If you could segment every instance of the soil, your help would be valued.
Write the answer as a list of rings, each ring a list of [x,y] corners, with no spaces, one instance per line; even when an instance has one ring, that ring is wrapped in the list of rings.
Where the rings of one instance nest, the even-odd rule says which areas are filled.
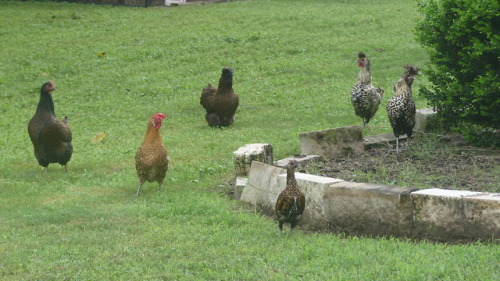
[[[393,151],[394,147],[382,146],[368,150],[362,154],[349,156],[342,159],[329,159],[323,158],[303,166],[301,172],[342,179],[349,181],[412,187],[421,189],[435,188],[465,190],[500,193],[500,150],[496,149],[480,148],[468,145],[460,135],[449,136],[429,135],[420,134],[410,141],[402,152],[397,153]]]

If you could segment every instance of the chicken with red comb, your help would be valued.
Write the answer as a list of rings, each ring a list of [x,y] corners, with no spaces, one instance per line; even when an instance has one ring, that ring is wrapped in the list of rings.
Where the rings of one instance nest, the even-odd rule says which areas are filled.
[[[135,159],[136,159],[136,169],[139,181],[139,185],[137,190],[136,195],[140,195],[141,189],[145,182],[158,182],[160,190],[161,190],[166,173],[168,169],[169,159],[167,150],[163,144],[160,133],[160,129],[163,121],[166,117],[166,115],[162,113],[157,113],[152,116],[148,122],[145,138],[141,146],[137,151]]]
[[[384,91],[380,87],[376,88],[372,85],[371,66],[370,61],[362,51],[358,55],[357,65],[361,68],[358,75],[358,82],[351,88],[351,102],[354,108],[356,115],[362,118],[364,127],[366,127],[369,122],[374,116],[378,109],[383,97]]]

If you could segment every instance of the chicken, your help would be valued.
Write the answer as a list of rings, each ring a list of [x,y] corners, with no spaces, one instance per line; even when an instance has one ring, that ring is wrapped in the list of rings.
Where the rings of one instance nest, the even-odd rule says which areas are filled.
[[[284,223],[291,223],[291,231],[296,226],[302,215],[305,208],[305,195],[300,189],[295,178],[295,170],[299,165],[296,160],[290,160],[287,166],[287,176],[286,187],[279,195],[275,206],[275,210],[277,218],[279,223],[279,228],[282,232]]]
[[[412,65],[407,65],[401,77],[394,87],[395,95],[388,101],[387,108],[388,117],[393,130],[393,132],[396,138],[396,152],[399,152],[399,136],[406,134],[409,140],[411,138],[414,125],[415,125],[415,120],[416,108],[415,103],[412,98],[412,91],[411,87],[416,75],[418,75],[418,68]]]
[[[351,94],[351,101],[355,111],[355,114],[363,119],[363,123],[365,128],[377,111],[383,96],[384,91],[380,87],[376,88],[372,85],[371,78],[371,67],[370,62],[363,52],[359,52],[357,61],[358,65],[361,69],[358,75],[358,82],[352,87]]]
[[[205,118],[209,126],[214,127],[225,127],[231,125],[234,121],[235,113],[239,104],[239,97],[233,90],[232,86],[233,82],[233,70],[230,68],[223,68],[217,89],[210,84],[207,85],[202,91],[200,99],[200,104],[205,108],[206,112]]]
[[[137,197],[140,193],[142,186],[146,181],[151,182],[157,181],[161,190],[166,173],[168,169],[169,159],[167,151],[164,145],[159,131],[163,120],[167,115],[160,113],[155,113],[148,122],[147,130],[144,141],[137,151],[135,156],[136,164],[136,169],[139,181],[139,185],[136,193]]]
[[[56,118],[54,110],[54,103],[52,98],[52,94],[55,89],[55,85],[51,80],[42,85],[40,93],[40,100],[36,112],[28,124],[28,130],[29,136],[34,147],[34,153],[40,165],[44,167],[47,173],[49,163],[58,163],[64,166],[67,172],[67,164],[71,158],[73,151],[72,142],[72,133],[68,125],[68,118],[66,117],[61,121]]]

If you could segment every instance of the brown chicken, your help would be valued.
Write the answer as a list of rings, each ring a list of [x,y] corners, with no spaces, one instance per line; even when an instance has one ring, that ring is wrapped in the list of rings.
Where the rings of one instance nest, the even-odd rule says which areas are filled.
[[[139,181],[139,185],[136,193],[137,197],[140,193],[142,186],[146,181],[151,182],[157,181],[161,190],[166,173],[168,169],[169,160],[167,151],[163,144],[160,133],[160,129],[162,122],[166,115],[161,113],[155,113],[148,122],[147,131],[143,143],[137,151],[135,159],[136,159],[136,169]]]
[[[399,136],[406,134],[409,140],[411,137],[415,124],[416,106],[412,96],[412,89],[411,87],[415,77],[419,72],[418,68],[412,65],[407,65],[401,77],[394,87],[395,94],[388,102],[387,107],[387,111],[390,123],[393,129],[393,133],[397,139],[396,144],[396,152],[400,152],[399,145]]]
[[[214,127],[225,127],[231,125],[234,121],[235,113],[239,104],[239,99],[238,95],[234,93],[232,86],[233,82],[233,70],[230,68],[223,68],[218,88],[214,88],[210,83],[202,91],[200,99],[200,104],[205,108],[206,112],[205,118],[209,126]]]
[[[279,223],[279,228],[282,232],[284,223],[290,223],[292,231],[300,219],[305,208],[305,195],[300,189],[295,178],[295,170],[299,165],[296,160],[290,160],[287,166],[287,178],[286,187],[279,195],[275,206],[275,210],[277,218]]]
[[[68,118],[66,117],[61,121],[56,118],[54,110],[54,103],[52,98],[52,94],[55,89],[55,85],[51,80],[42,85],[40,93],[40,100],[35,114],[29,122],[28,127],[28,132],[34,147],[34,153],[40,165],[44,167],[47,173],[49,163],[58,163],[64,166],[67,172],[67,164],[71,158],[73,150],[72,143],[72,134],[68,124]]]

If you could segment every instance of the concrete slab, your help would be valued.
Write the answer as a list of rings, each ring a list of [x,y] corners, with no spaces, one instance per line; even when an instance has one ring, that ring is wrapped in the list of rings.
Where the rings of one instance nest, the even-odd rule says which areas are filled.
[[[493,238],[500,239],[500,197],[496,194],[456,190],[429,189],[412,193],[411,196],[415,210],[415,231],[420,236],[435,240],[447,241],[464,239],[467,240],[475,240],[479,239],[488,240]]]
[[[243,190],[241,200],[257,206],[264,213],[274,217],[274,210],[276,201],[279,194],[286,186],[286,170],[278,167],[254,161],[252,164],[247,184]],[[324,190],[334,183],[342,181],[338,179],[324,177],[301,173],[295,173],[297,183],[304,193],[306,198],[306,207],[302,218],[298,226],[305,226],[310,229],[323,229],[328,225],[324,218],[324,211],[323,196]]]
[[[266,214],[274,216],[274,209],[275,203],[281,189],[278,183],[278,175],[285,173],[286,175],[286,170],[275,166],[256,161],[253,161],[251,166],[247,183],[242,192],[240,200],[247,202],[258,207]]]
[[[410,236],[413,222],[413,209],[410,197],[410,193],[417,189],[402,187],[350,182],[343,181],[330,185],[327,192],[323,196],[325,208],[325,218],[329,221],[331,229],[352,234],[373,235]]]
[[[343,127],[332,129],[302,133],[299,135],[301,147],[301,153],[308,155],[319,155],[333,158],[338,157],[342,157],[354,154],[362,153],[364,150],[363,144],[362,131],[360,126],[351,126],[347,127]]]
[[[413,188],[349,182],[337,179],[301,173],[295,173],[298,184],[306,195],[306,208],[300,225],[310,229],[327,229],[356,234],[382,236],[386,235],[399,237],[424,238],[443,241],[472,240],[494,240],[500,243],[500,193],[487,193],[470,191],[435,189],[417,190]],[[274,207],[278,194],[286,187],[286,169],[252,160],[247,178],[237,177],[236,186],[242,190],[240,199],[258,207],[264,213],[274,217]]]
[[[282,159],[274,162],[274,165],[280,167],[285,168],[290,160],[296,160],[300,165],[304,165],[313,161],[321,158],[321,156],[317,155],[297,155],[299,156],[295,156]]]
[[[323,201],[323,195],[325,191],[331,184],[340,182],[344,180],[313,175],[302,173],[294,173],[299,186],[304,193],[306,198],[306,204],[304,213],[300,222],[299,221],[299,226],[303,225],[306,226],[310,229],[326,229],[328,225],[328,222],[325,218],[325,207]],[[286,186],[286,174],[282,174],[278,176],[278,184],[282,191]]]
[[[236,177],[234,189],[233,195],[234,197],[234,199],[239,200],[241,196],[241,194],[248,181],[248,178],[244,177]]]
[[[274,162],[273,157],[273,149],[271,144],[261,143],[257,143],[255,144],[247,144],[242,146],[237,150],[233,152],[233,159],[235,166],[235,170],[236,176],[240,176],[247,177],[252,161],[258,161],[264,163],[272,164]]]
[[[426,189],[417,191],[414,192],[415,195],[420,195],[437,196],[453,198],[461,198],[468,197],[477,196],[482,194],[482,192],[471,191],[461,190],[449,190],[434,188],[430,189]]]

